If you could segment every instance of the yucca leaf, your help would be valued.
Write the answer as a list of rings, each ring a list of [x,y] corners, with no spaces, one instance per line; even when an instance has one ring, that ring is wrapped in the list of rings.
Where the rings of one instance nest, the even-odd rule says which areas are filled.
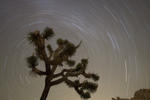
[[[86,81],[82,83],[82,89],[85,89],[90,91],[91,92],[95,92],[97,89],[98,85],[95,83],[90,82]]]
[[[76,66],[76,71],[79,71],[83,68],[81,63],[78,63]]]
[[[89,92],[86,92],[80,95],[82,97],[80,98],[87,99],[91,97],[91,96]]]
[[[86,99],[90,98],[91,96],[89,92],[84,92],[83,89],[79,88],[80,87],[75,87],[76,92],[80,95],[81,98]]]
[[[54,32],[52,28],[46,27],[43,33],[43,38],[47,39],[48,41],[49,38],[53,37],[54,33]]]
[[[48,50],[51,54],[53,51],[53,50],[50,44],[48,44],[47,47]]]
[[[94,81],[98,81],[99,80],[99,76],[96,74],[91,74],[91,77]]]
[[[60,38],[58,39],[57,40],[57,45],[59,45],[60,46],[64,44],[64,40]]]
[[[30,68],[35,68],[38,64],[37,57],[33,55],[28,57],[27,58],[28,67]]]
[[[64,49],[63,52],[64,54],[69,56],[73,56],[76,51],[76,49],[74,45],[75,44],[69,43],[67,44],[66,44]]]
[[[83,63],[84,70],[86,70],[88,62],[88,59],[84,59],[86,58],[82,59],[81,60],[82,65]]]
[[[75,61],[73,60],[67,60],[66,63],[69,67],[71,67],[75,65]]]
[[[88,64],[88,59],[82,58],[84,59],[81,59],[82,64]]]
[[[31,32],[27,35],[29,36],[27,37],[30,43],[32,43],[36,44],[38,39],[38,35],[36,34],[34,33],[36,32]]]

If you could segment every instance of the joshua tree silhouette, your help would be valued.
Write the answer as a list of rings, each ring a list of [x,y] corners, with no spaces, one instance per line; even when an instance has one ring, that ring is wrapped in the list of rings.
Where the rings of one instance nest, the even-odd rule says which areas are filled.
[[[45,85],[44,89],[40,98],[40,100],[46,100],[47,97],[50,89],[51,87],[59,84],[64,82],[69,87],[74,89],[81,97],[82,98],[87,99],[91,97],[90,93],[96,92],[98,85],[97,83],[94,83],[99,80],[99,76],[98,75],[93,73],[88,73],[84,71],[86,70],[88,63],[88,59],[83,58],[80,62],[76,64],[76,61],[71,58],[76,52],[76,50],[80,47],[81,43],[81,42],[77,45],[75,45],[72,43],[70,41],[61,39],[60,37],[56,42],[58,46],[54,51],[50,44],[46,44],[45,41],[53,37],[55,34],[52,28],[47,27],[41,34],[40,31],[38,31],[30,32],[28,35],[28,39],[30,43],[34,45],[35,49],[35,53],[27,58],[28,67],[31,68],[32,72],[36,74],[41,76],[45,76]],[[44,65],[45,71],[43,71],[37,68],[39,59],[40,60],[44,62]],[[79,79],[79,76],[82,76],[80,75],[84,76],[84,81]],[[62,70],[60,72],[56,71],[56,70],[61,67]],[[95,82],[89,82],[88,79],[91,79]]]

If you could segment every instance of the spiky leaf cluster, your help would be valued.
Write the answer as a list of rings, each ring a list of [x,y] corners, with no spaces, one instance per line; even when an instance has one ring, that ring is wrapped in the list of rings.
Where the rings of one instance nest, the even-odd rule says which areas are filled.
[[[81,98],[87,99],[91,97],[91,93],[93,93],[97,90],[98,84],[94,82],[89,82],[86,80],[81,83],[80,80],[76,80],[74,81],[66,81],[65,83],[70,87],[75,89],[78,94],[79,94]],[[73,74],[69,73],[69,74],[75,76],[73,75],[78,75],[83,74],[84,77],[84,74],[86,78],[90,78],[94,80],[95,81],[99,80],[99,76],[95,74],[92,73],[90,74],[85,73],[86,67],[87,69],[88,59],[83,58],[82,60],[81,58],[81,62],[76,65],[75,70],[71,73]]]
[[[88,82],[87,80],[81,83],[80,82],[79,80],[71,81],[69,80],[65,82],[69,87],[74,88],[76,92],[80,95],[81,98],[87,99],[91,97],[91,94],[89,93],[92,93],[96,91],[98,86],[96,83]]]
[[[27,39],[28,37],[29,42],[32,43],[37,46],[40,44],[38,43],[43,43],[44,41],[44,39],[48,40],[50,38],[54,36],[54,32],[52,28],[46,27],[42,34],[40,34],[40,31],[36,30],[38,31],[31,32],[29,33]],[[43,44],[43,45],[44,45],[45,44]]]
[[[74,55],[76,51],[76,47],[77,48],[74,44],[67,40],[64,40],[60,38],[57,40],[57,45],[60,46],[64,47],[63,48],[62,53],[61,51],[61,55],[66,55],[70,57]]]
[[[81,98],[86,99],[90,98],[91,96],[89,92],[85,91],[82,89],[75,88],[76,92],[80,95]]]
[[[85,80],[82,84],[82,89],[85,89],[91,92],[95,92],[97,89],[98,85],[95,83],[90,82],[86,81]]]
[[[81,62],[76,65],[75,71],[86,70],[88,62],[88,59],[85,59],[85,58],[81,60]]]
[[[75,89],[77,92],[81,97],[82,98],[86,99],[91,97],[90,93],[92,93],[96,91],[98,86],[96,83],[88,82],[87,80],[82,83],[77,83],[75,84],[80,84],[76,87],[75,88]]]
[[[38,64],[37,57],[33,55],[28,57],[27,58],[28,67],[30,68],[35,68]]]
[[[65,43],[66,41],[60,38],[58,39],[57,40],[57,45],[60,46],[65,45]]]
[[[79,62],[76,66],[75,71],[80,71],[82,68],[82,64],[80,63]]]
[[[43,38],[48,40],[50,38],[54,36],[54,32],[52,28],[46,27],[43,33]]]
[[[81,59],[82,64],[84,64],[86,66],[88,63],[88,59],[82,58],[84,59]]]
[[[71,67],[75,65],[75,61],[73,60],[67,60],[66,63],[69,67]]]
[[[82,92],[82,94],[81,96],[80,94],[81,98],[87,99],[92,97],[91,96],[89,92]]]
[[[76,50],[76,49],[75,45],[69,42],[65,45],[64,51],[63,49],[63,53],[69,56],[75,55],[74,54]]]
[[[48,44],[47,47],[48,50],[51,54],[53,51],[53,50],[50,44]]]
[[[36,46],[38,41],[39,35],[40,37],[39,31],[34,31],[36,32],[31,32],[29,33],[27,39],[28,37],[29,42],[35,44]]]
[[[98,81],[99,80],[99,76],[96,74],[92,73],[91,76],[91,77],[94,81]]]

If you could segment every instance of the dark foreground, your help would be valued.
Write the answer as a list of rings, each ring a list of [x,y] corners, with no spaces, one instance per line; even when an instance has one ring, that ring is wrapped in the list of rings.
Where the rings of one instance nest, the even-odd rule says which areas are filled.
[[[134,97],[127,99],[129,98],[122,98],[118,97],[115,99],[116,98],[112,98],[112,100],[150,100],[150,89],[141,89],[137,91],[136,91],[134,95]]]

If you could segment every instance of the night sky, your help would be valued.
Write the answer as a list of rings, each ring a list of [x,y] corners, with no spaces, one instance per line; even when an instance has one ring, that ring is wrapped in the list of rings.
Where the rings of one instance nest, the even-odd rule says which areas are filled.
[[[44,86],[44,78],[30,74],[30,70],[27,66],[26,61],[26,57],[32,54],[33,50],[33,46],[27,41],[27,34],[32,31],[38,30],[43,31],[44,28],[48,26],[54,29],[55,33],[56,33],[55,37],[47,42],[51,43],[55,49],[56,47],[56,39],[59,38],[68,39],[77,45],[82,39],[82,43],[76,54],[73,58],[77,60],[85,57],[89,58],[89,63],[88,67],[87,72],[95,72],[100,76],[100,80],[98,82],[99,86],[97,92],[93,94],[89,100],[111,100],[112,97],[125,97],[129,98],[133,96],[135,91],[144,88],[150,88],[150,18],[150,0],[0,0],[0,70],[0,100],[39,100]],[[47,100],[81,100],[80,96],[71,88],[69,88],[63,83],[59,85],[51,88],[49,95]],[[43,69],[43,64],[41,61],[39,68]]]

